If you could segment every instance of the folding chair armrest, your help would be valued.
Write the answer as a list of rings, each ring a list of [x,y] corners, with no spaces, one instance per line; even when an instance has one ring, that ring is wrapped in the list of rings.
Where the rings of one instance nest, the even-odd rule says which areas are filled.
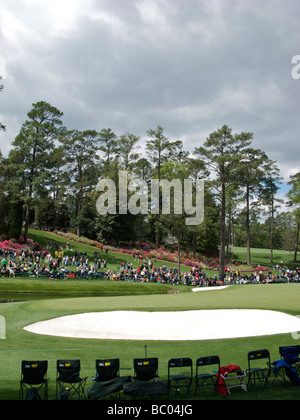
[[[239,376],[247,376],[246,372],[245,371],[241,369],[242,370],[238,370],[234,372]]]
[[[244,370],[240,369],[241,370],[238,370],[230,372],[226,372],[224,376],[221,372],[220,375],[223,379],[226,379],[227,375],[230,374],[232,375],[235,374],[238,376],[247,376],[247,374]],[[217,371],[213,371],[217,373],[219,372]]]

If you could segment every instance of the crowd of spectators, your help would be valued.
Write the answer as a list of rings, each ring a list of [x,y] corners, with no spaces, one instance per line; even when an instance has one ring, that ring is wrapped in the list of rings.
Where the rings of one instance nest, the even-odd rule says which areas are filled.
[[[107,259],[100,256],[99,252],[95,252],[94,262],[90,262],[86,252],[79,252],[75,251],[73,256],[65,255],[61,248],[57,248],[53,253],[53,257],[49,251],[34,251],[22,250],[18,256],[14,250],[5,251],[0,248],[0,275],[7,277],[11,277],[24,276],[58,278],[77,277],[97,276],[104,275],[98,271],[107,267]]]
[[[277,264],[273,269],[266,272],[261,270],[254,271],[250,275],[242,274],[238,272],[230,273],[226,274],[224,280],[225,284],[229,284],[233,283],[238,284],[248,284],[277,283],[283,283],[300,282],[300,267],[294,268],[289,268],[286,266],[281,266]]]
[[[121,264],[120,270],[115,274],[111,272],[107,274],[115,280],[128,281],[136,281],[151,282],[171,284],[182,284],[198,287],[202,287],[217,286],[235,284],[251,284],[274,283],[285,282],[283,283],[296,282],[300,282],[300,268],[294,269],[276,266],[273,271],[264,272],[260,270],[254,271],[250,274],[242,273],[238,271],[227,269],[224,278],[218,275],[210,276],[201,268],[192,267],[188,272],[178,273],[178,268],[168,268],[164,265],[157,267],[150,261],[141,264],[137,269],[132,269],[132,264],[126,263]]]
[[[83,278],[105,278],[113,280],[140,282],[148,282],[170,284],[183,284],[198,287],[204,287],[235,284],[259,284],[263,283],[300,282],[300,268],[290,268],[286,266],[277,264],[273,269],[266,272],[261,270],[254,271],[250,274],[241,273],[234,269],[227,267],[224,278],[217,275],[211,277],[200,267],[193,266],[187,272],[179,272],[177,267],[169,268],[164,265],[157,265],[156,261],[149,259],[139,260],[138,268],[134,268],[132,262],[121,262],[115,273],[107,268],[107,249],[94,252],[94,256],[90,262],[87,252],[76,251],[65,253],[61,247],[51,243],[48,249],[52,251],[52,255],[48,250],[42,251],[34,251],[22,250],[19,255],[13,250],[5,251],[0,248],[0,274],[7,277],[26,276],[56,278],[78,277]]]

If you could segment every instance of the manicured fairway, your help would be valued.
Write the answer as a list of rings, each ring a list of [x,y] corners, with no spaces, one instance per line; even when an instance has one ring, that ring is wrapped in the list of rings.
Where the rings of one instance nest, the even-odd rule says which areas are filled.
[[[300,253],[298,253],[297,263],[294,263],[293,259],[294,255],[294,252],[282,250],[273,250],[273,265],[271,262],[271,253],[270,249],[251,248],[250,252],[251,258],[251,264],[256,265],[254,264],[259,264],[264,266],[271,267],[271,268],[277,264],[283,266],[285,265],[291,267],[295,266],[300,265]],[[232,251],[236,256],[237,260],[243,262],[247,261],[247,247],[233,247]]]
[[[190,356],[194,362],[201,356],[216,354],[220,356],[222,365],[233,363],[247,369],[247,354],[249,350],[268,348],[274,361],[279,358],[278,349],[280,345],[300,344],[291,334],[237,339],[180,342],[176,341],[150,341],[146,342],[136,341],[58,338],[32,334],[23,330],[24,326],[39,321],[70,314],[89,312],[115,310],[130,310],[169,311],[199,309],[267,309],[284,312],[295,316],[300,315],[300,284],[279,284],[277,285],[256,285],[234,286],[227,289],[202,293],[186,293],[155,295],[132,295],[112,297],[84,297],[61,299],[53,299],[1,304],[0,311],[6,322],[6,339],[0,340],[0,371],[1,375],[0,390],[0,399],[18,399],[21,359],[46,359],[49,363],[48,375],[50,379],[49,398],[55,399],[56,360],[63,358],[80,358],[82,366],[82,374],[89,377],[86,386],[91,386],[91,379],[95,372],[95,359],[104,357],[119,357],[123,374],[132,374],[133,357],[144,357],[146,344],[148,357],[159,357],[159,373],[162,379],[167,379],[167,362],[170,357]],[[229,399],[299,399],[299,387],[290,387],[284,390],[277,384],[265,390],[261,385],[247,393],[237,390]],[[225,398],[208,393],[202,398]],[[136,285],[132,284],[132,292]],[[195,398],[193,392],[191,398]]]

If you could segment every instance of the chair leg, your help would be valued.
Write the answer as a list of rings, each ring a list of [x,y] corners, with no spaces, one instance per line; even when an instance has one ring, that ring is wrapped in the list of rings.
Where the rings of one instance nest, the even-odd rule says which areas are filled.
[[[268,383],[268,379],[270,375],[270,372],[265,373],[265,371],[261,370],[263,371],[253,371],[251,372],[247,371],[248,379],[247,383],[247,387],[251,384],[254,388],[255,386],[257,381],[264,384],[265,387]]]
[[[85,388],[85,382],[77,383],[63,383],[57,382],[56,387],[56,400],[59,395],[64,389],[68,391],[68,399],[72,400],[74,396],[78,395],[77,396],[79,400],[84,400],[86,399]],[[58,390],[59,387],[59,392]]]
[[[19,400],[23,400],[23,385],[21,382],[19,392]]]
[[[283,367],[276,369],[275,375],[271,384],[272,385],[274,384],[275,380],[279,380],[277,381],[282,385],[287,385],[288,383],[288,382],[285,376],[285,368],[281,368]]]

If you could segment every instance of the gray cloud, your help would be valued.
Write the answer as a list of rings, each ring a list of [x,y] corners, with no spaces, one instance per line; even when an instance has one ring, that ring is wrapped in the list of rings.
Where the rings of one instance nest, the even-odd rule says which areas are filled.
[[[227,123],[235,132],[250,131],[254,133],[254,146],[263,149],[272,159],[276,159],[286,180],[290,174],[299,170],[300,143],[298,139],[299,123],[298,115],[300,82],[291,78],[292,57],[299,53],[299,24],[300,4],[298,0],[212,0],[77,0],[5,0],[1,8],[0,25],[0,55],[5,58],[6,70],[5,88],[0,97],[0,121],[7,126],[7,131],[0,134],[0,146],[4,154],[8,152],[11,142],[20,129],[33,103],[44,99],[64,112],[64,122],[68,128],[94,128],[100,130],[109,127],[118,134],[129,131],[145,139],[147,129],[162,125],[170,139],[181,139],[190,151],[203,142],[210,132]]]

